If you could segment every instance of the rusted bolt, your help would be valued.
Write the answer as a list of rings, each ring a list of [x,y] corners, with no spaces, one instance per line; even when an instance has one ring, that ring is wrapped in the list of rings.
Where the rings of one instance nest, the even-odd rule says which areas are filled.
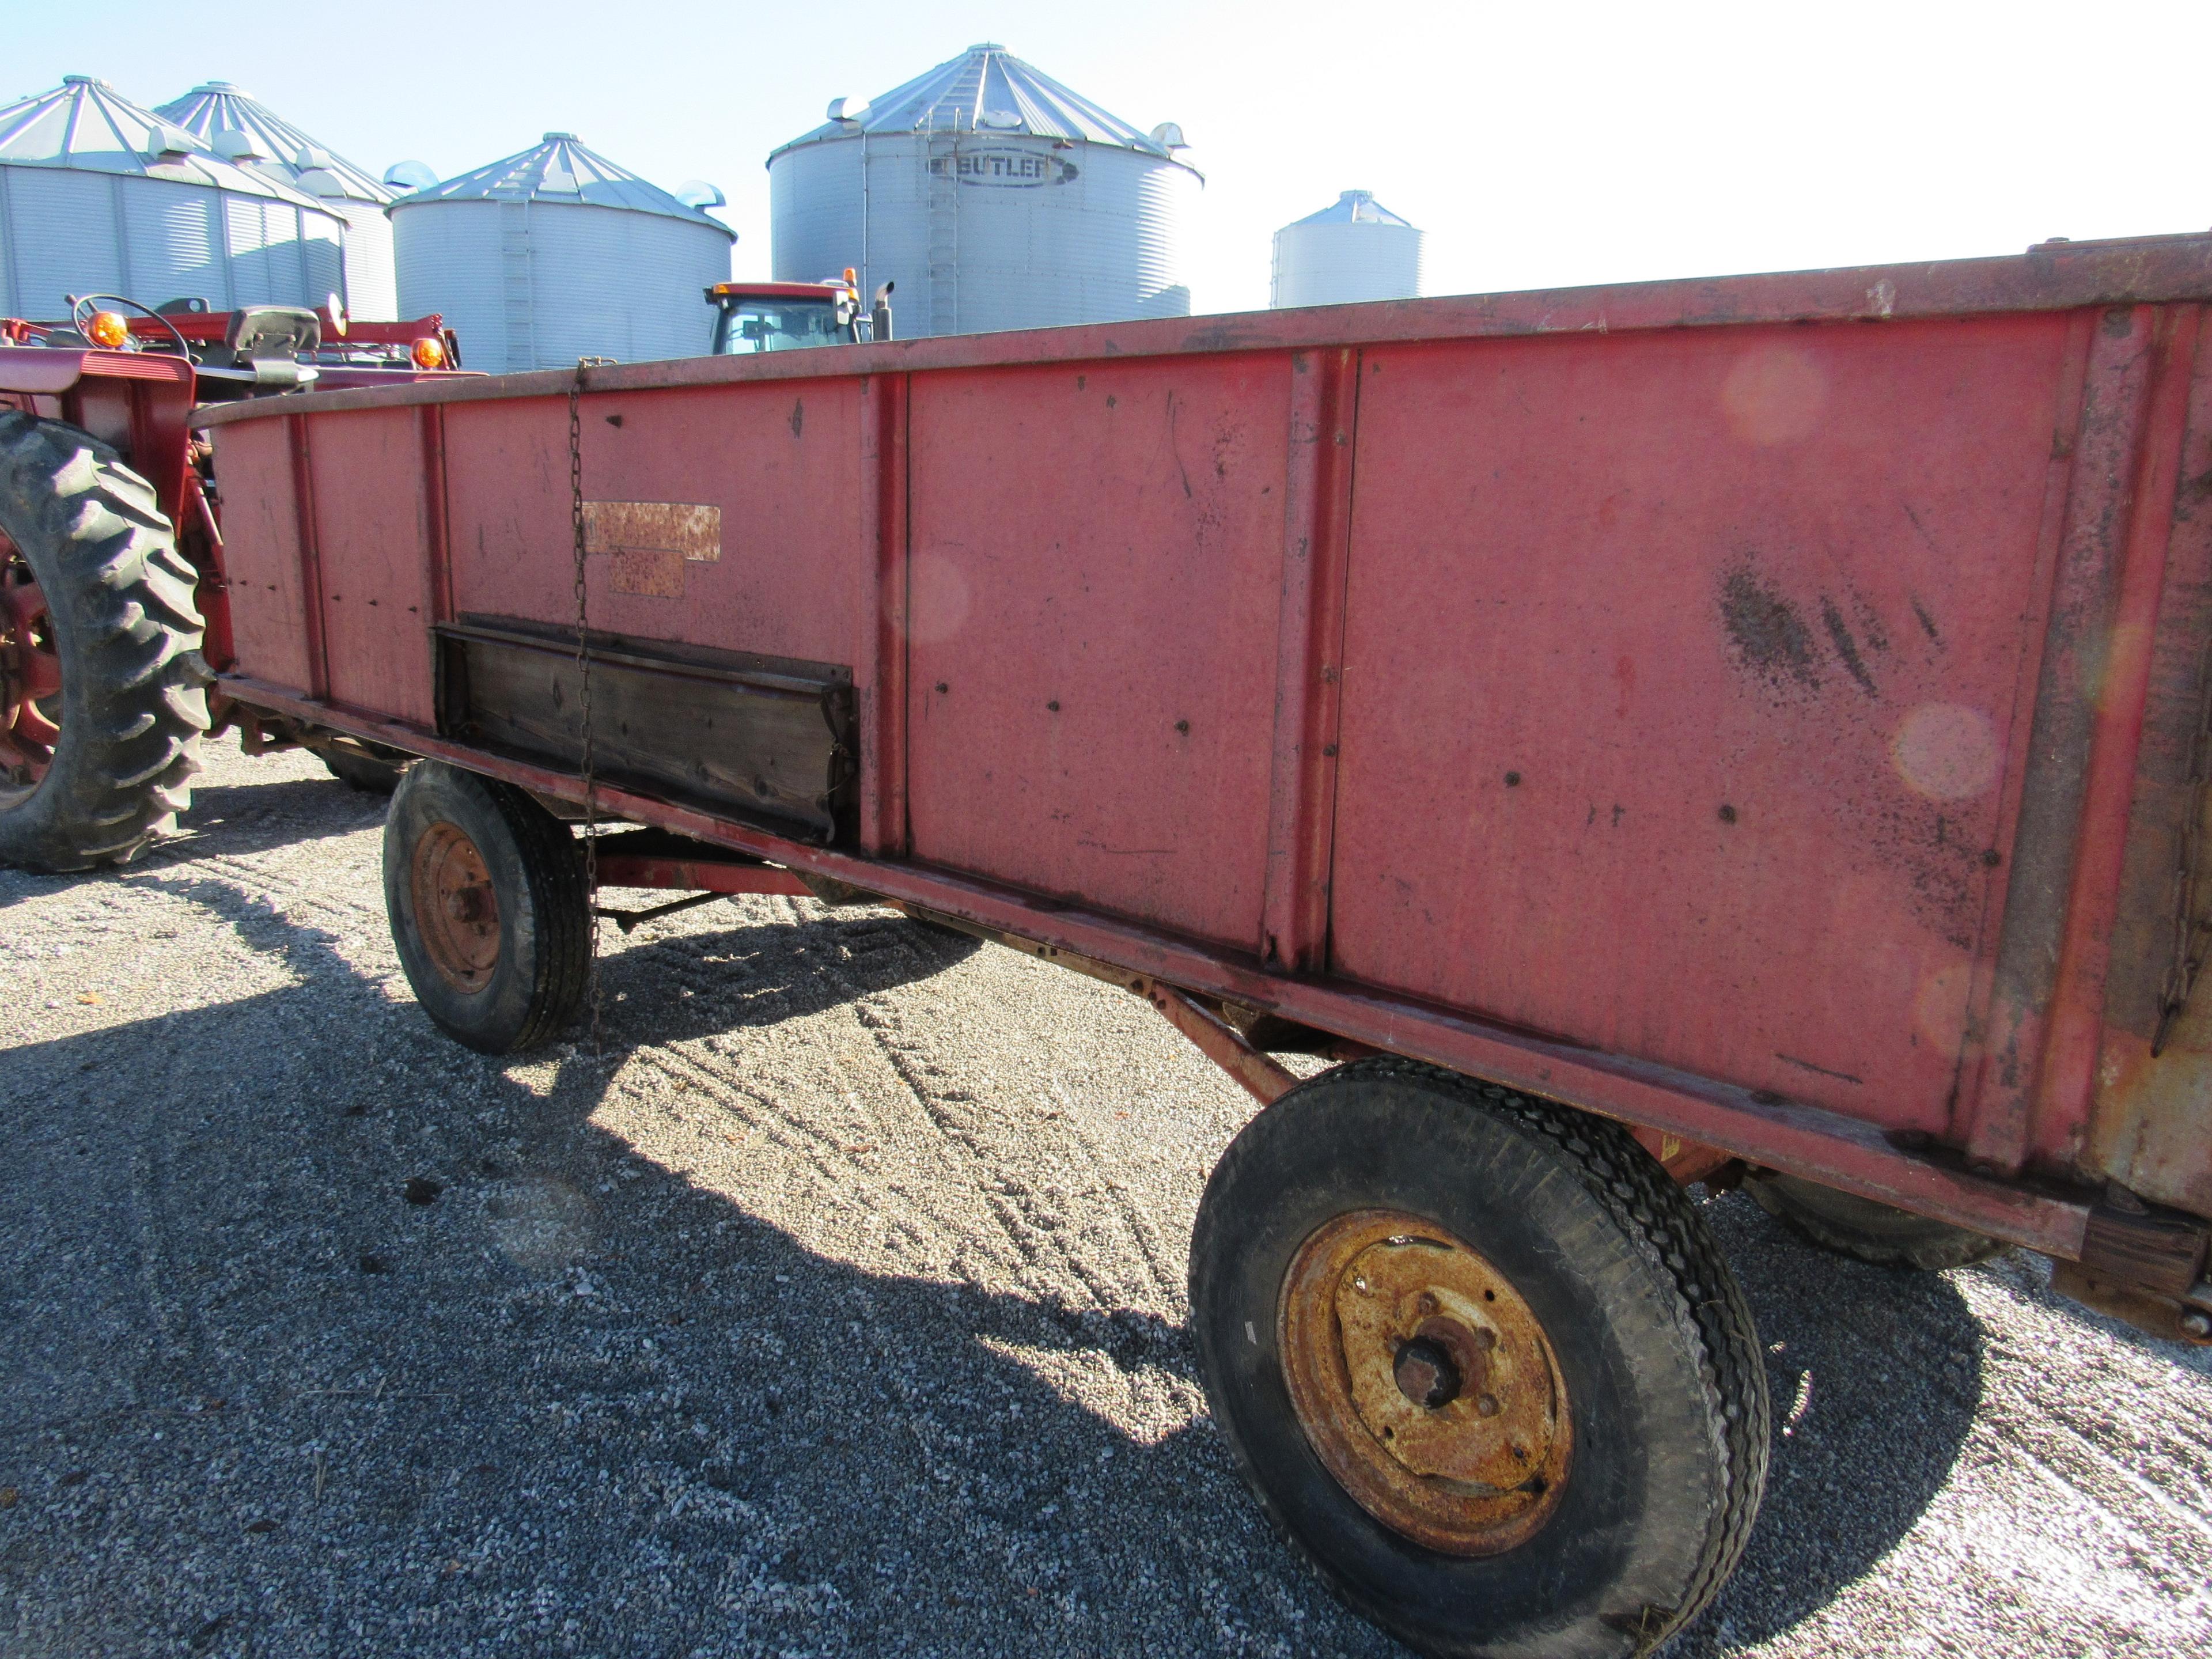
[[[1516,787],[1522,783],[1522,775],[1516,771],[1507,771],[1503,777],[1506,787]]]
[[[1061,707],[1058,700],[1050,700],[1047,704],[1048,710],[1051,712],[1058,712]]]
[[[1186,719],[1176,721],[1175,728],[1178,732],[1187,734],[1190,729],[1190,722]]]
[[[1985,867],[1995,868],[2002,862],[2002,856],[1996,848],[1985,849],[1981,857],[1981,861]]]
[[[1475,1346],[1480,1350],[1486,1352],[1495,1349],[1498,1339],[1495,1331],[1486,1328],[1477,1328],[1473,1334]]]
[[[2196,1340],[2212,1339],[2212,1316],[2200,1311],[2191,1311],[2183,1314],[2179,1322],[2180,1328],[2185,1335]]]
[[[945,693],[949,691],[949,684],[945,682],[938,682],[935,686],[935,690],[939,693]]]
[[[1400,1348],[1394,1368],[1394,1376],[1401,1393],[1413,1403],[1431,1410],[1440,1408],[1458,1395],[1462,1383],[1459,1370],[1443,1345],[1428,1339],[1416,1337]]]
[[[1419,1311],[1425,1315],[1433,1314],[1438,1311],[1440,1305],[1437,1298],[1432,1291],[1424,1291],[1419,1297],[1418,1304]]]
[[[1736,823],[1738,815],[1732,805],[1723,804],[1719,807],[1717,815],[1721,822],[1730,824]]]
[[[1494,1395],[1480,1395],[1475,1404],[1478,1415],[1486,1418],[1495,1416],[1500,1409],[1500,1403]]]
[[[1325,757],[1334,757],[1338,752],[1338,745],[1333,743],[1324,745],[1322,751]]]

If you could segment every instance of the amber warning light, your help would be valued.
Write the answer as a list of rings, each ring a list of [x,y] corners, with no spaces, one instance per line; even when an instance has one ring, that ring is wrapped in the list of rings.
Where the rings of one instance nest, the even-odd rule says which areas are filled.
[[[447,358],[442,342],[434,336],[423,336],[414,340],[410,352],[416,368],[425,370],[432,370],[442,368]]]
[[[103,310],[95,313],[89,320],[86,331],[92,344],[103,349],[120,349],[125,347],[131,335],[126,319],[119,313]]]

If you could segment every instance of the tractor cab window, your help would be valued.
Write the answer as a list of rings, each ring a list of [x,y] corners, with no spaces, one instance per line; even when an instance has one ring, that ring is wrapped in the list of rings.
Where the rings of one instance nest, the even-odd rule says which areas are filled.
[[[836,344],[850,337],[839,324],[834,296],[825,295],[824,300],[732,297],[723,301],[717,322],[714,351],[718,355],[742,355]]]

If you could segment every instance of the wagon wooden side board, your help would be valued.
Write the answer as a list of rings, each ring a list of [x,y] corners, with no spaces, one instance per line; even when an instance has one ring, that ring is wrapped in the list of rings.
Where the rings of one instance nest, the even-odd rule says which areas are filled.
[[[1640,1652],[1693,1613],[1735,1559],[1763,1465],[1764,1405],[1685,1268],[1680,1329],[1721,1378],[1697,1560],[1583,1564],[1603,1593],[1515,1612],[1496,1575],[1528,1552],[1598,1535],[1608,1479],[1650,1495],[1663,1458],[1610,1432],[1607,1358],[1572,1352],[1574,1310],[1483,1217],[1551,1202],[1534,1147],[1601,1195],[1638,1261],[1697,1255],[1647,1176],[1787,1177],[2051,1255],[2064,1289],[2174,1339],[2212,1335],[2212,995],[2194,986],[2212,929],[2203,837],[2212,680],[2212,237],[2041,246],[2018,258],[1104,325],[340,392],[203,411],[220,485],[232,651],[219,687],[263,737],[313,726],[430,757],[454,788],[646,828],[595,838],[601,884],[873,896],[1116,979],[1152,999],[1271,1108],[1214,1178],[1194,1267],[1194,1323],[1217,1407],[1269,1510],[1358,1605],[1431,1651]],[[1292,1127],[1367,1200],[1267,1229],[1235,1218],[1305,1188]],[[1333,1116],[1268,1055],[1263,1029],[1354,1062]],[[468,927],[489,878],[457,865],[407,902]],[[1453,1156],[1481,1213],[1407,1197]],[[1402,1143],[1364,1163],[1348,1124]],[[1242,1291],[1229,1259],[1274,1263]]]

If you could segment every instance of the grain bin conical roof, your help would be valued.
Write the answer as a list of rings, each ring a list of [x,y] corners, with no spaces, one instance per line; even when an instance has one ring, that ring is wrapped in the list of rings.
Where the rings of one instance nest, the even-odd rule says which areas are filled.
[[[289,185],[215,155],[199,139],[155,113],[122,98],[106,83],[89,76],[70,76],[52,90],[0,108],[0,165],[42,167],[146,177],[279,199],[295,205],[319,209],[321,205]]]
[[[548,132],[537,146],[405,196],[396,204],[404,210],[429,203],[478,200],[566,203],[637,210],[710,225],[735,240],[735,234],[716,219],[584,146],[572,132]]]
[[[213,81],[197,86],[183,97],[157,108],[155,114],[198,138],[206,148],[257,171],[279,173],[286,182],[314,197],[390,204],[394,193],[362,168],[335,153],[275,113],[245,90],[226,81]],[[237,139],[224,140],[224,134],[238,134]]]
[[[1172,160],[1170,148],[1010,53],[997,43],[981,43],[872,100],[851,118],[833,119],[781,147],[771,156],[804,143],[848,136],[969,130],[981,134],[1022,135],[1121,147]]]

